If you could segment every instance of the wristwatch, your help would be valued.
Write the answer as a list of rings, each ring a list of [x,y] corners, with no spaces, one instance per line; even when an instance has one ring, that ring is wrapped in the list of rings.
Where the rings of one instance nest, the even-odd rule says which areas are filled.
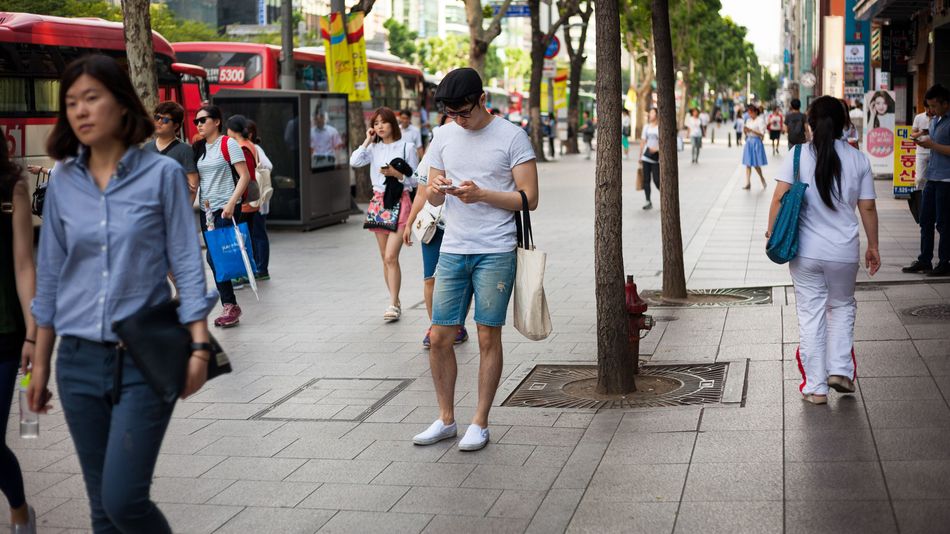
[[[193,342],[189,345],[192,352],[201,351],[207,351],[209,354],[213,352],[213,345],[208,342]]]

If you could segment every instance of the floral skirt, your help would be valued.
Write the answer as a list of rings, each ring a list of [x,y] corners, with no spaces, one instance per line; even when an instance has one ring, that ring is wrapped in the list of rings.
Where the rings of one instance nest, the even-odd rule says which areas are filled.
[[[411,204],[408,191],[404,190],[400,200],[398,215],[397,231],[402,232],[407,224],[411,208]],[[374,191],[374,196],[370,203],[368,211],[368,215],[376,217],[382,212],[385,219],[385,208],[383,208],[383,200],[384,192],[380,191]],[[385,234],[393,233],[391,231],[383,228],[369,228],[369,231],[376,233]]]

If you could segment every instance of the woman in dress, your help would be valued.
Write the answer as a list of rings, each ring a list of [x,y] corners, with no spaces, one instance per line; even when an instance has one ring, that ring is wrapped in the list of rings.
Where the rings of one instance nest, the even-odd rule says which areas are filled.
[[[751,172],[754,167],[764,188],[768,187],[760,167],[768,164],[763,142],[766,131],[766,123],[757,106],[751,105],[747,108],[750,116],[744,123],[743,131],[746,136],[746,143],[743,152],[742,163],[746,168],[746,182],[743,189],[749,190],[751,186]]]
[[[383,316],[386,322],[398,321],[401,316],[400,290],[401,286],[401,272],[399,257],[403,243],[403,234],[408,222],[411,206],[409,190],[416,187],[418,180],[411,174],[405,175],[390,164],[397,158],[402,158],[413,170],[419,165],[415,147],[401,139],[401,133],[395,114],[389,108],[381,107],[372,116],[364,143],[353,152],[350,159],[351,167],[361,167],[369,165],[374,194],[369,207],[368,220],[384,214],[391,215],[393,209],[398,210],[395,231],[370,225],[369,230],[375,233],[383,266],[383,273],[390,295],[391,301]],[[388,207],[386,200],[387,196],[393,197]]]
[[[648,112],[648,124],[643,127],[641,137],[641,148],[638,160],[643,174],[643,188],[646,201],[643,207],[644,210],[652,209],[651,194],[651,180],[658,190],[660,186],[659,163],[659,142],[658,111],[654,108]]]
[[[180,301],[178,316],[193,338],[181,399],[198,391],[207,378],[210,342],[206,318],[217,298],[207,290],[187,181],[181,165],[172,159],[137,148],[153,133],[154,123],[137,96],[125,69],[105,55],[89,55],[72,62],[63,72],[56,123],[47,141],[48,155],[62,163],[47,190],[39,245],[36,294],[31,309],[38,328],[28,395],[33,412],[47,412],[50,395],[48,388],[55,337],[60,336],[56,361],[58,390],[62,408],[78,457],[91,513],[92,530],[97,533],[163,534],[172,532],[167,520],[149,496],[154,468],[175,404],[156,395],[131,355],[118,351],[113,322],[172,299],[166,273],[173,273]]]
[[[797,255],[789,264],[794,285],[800,333],[800,345],[796,356],[803,379],[800,388],[804,401],[816,404],[827,404],[829,388],[844,393],[854,393],[855,357],[853,346],[856,303],[854,296],[856,278],[859,268],[860,244],[857,208],[867,237],[867,249],[864,256],[869,274],[873,276],[879,268],[881,260],[878,248],[878,225],[873,178],[869,160],[865,154],[849,145],[842,135],[847,122],[845,109],[836,98],[823,96],[814,101],[808,110],[807,119],[812,131],[812,141],[801,146],[799,179],[807,185],[799,219],[799,247]],[[786,157],[779,175],[770,210],[768,238],[774,226],[782,197],[794,181],[794,157]]]
[[[30,304],[35,292],[35,275],[33,249],[33,227],[29,194],[19,166],[9,159],[7,142],[0,142],[0,490],[5,496],[10,507],[12,534],[36,534],[36,512],[27,504],[22,473],[16,457],[6,443],[6,429],[16,386],[18,370],[27,371],[32,359],[36,338],[36,328],[30,310]]]

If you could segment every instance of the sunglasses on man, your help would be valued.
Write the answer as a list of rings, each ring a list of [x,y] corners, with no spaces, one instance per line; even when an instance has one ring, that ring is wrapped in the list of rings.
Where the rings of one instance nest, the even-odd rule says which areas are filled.
[[[161,122],[162,124],[166,124],[166,125],[173,122],[172,118],[156,114],[153,117],[156,122]]]

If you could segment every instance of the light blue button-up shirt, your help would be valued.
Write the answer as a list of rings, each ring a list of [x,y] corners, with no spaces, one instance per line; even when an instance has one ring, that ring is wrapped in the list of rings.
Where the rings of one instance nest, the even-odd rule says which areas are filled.
[[[187,180],[179,164],[167,157],[129,147],[104,192],[99,189],[86,165],[87,151],[60,165],[47,190],[38,252],[37,289],[31,310],[39,327],[53,327],[58,335],[67,335],[100,342],[119,341],[112,331],[112,322],[125,318],[144,307],[159,304],[172,298],[166,276],[169,271],[174,275],[180,298],[179,317],[184,324],[205,318],[216,303],[217,292],[207,289],[197,230],[187,187]]]
[[[939,153],[935,150],[931,150],[926,170],[926,179],[932,181],[950,181],[950,157]],[[930,137],[936,144],[945,145],[950,145],[950,112],[940,117],[935,117],[932,121],[930,127]]]

